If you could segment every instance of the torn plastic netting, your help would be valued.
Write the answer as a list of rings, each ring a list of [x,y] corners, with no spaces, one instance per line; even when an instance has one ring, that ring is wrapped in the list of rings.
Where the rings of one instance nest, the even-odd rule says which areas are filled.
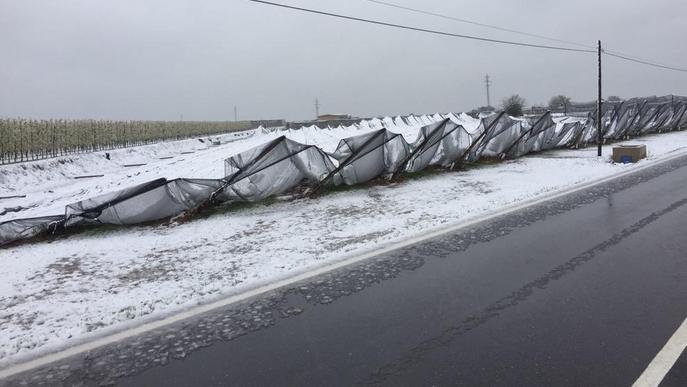
[[[98,196],[90,199],[67,205],[66,210],[67,226],[93,223],[123,225],[129,225],[150,222],[172,217],[191,209],[208,200],[211,194],[221,186],[221,181],[210,179],[177,179],[169,181],[163,178],[151,181],[131,188]]]
[[[659,109],[654,120],[649,123],[647,130],[648,133],[654,133],[669,130],[669,126],[665,124],[671,119],[675,113],[672,106],[666,104]]]
[[[620,139],[624,137],[631,126],[633,121],[635,120],[639,111],[639,106],[635,103],[631,103],[626,101],[615,115],[614,119],[610,124],[607,132],[605,136],[610,139]]]
[[[647,104],[646,100],[642,101],[639,101],[631,106],[631,114],[628,118],[627,124],[621,128],[616,136],[617,138],[621,138],[628,137],[632,135],[636,132],[639,125],[640,120]]]
[[[573,118],[565,118],[561,120],[556,122],[556,126],[553,133],[552,137],[548,140],[548,144],[545,144],[544,149],[553,149],[558,148],[567,147],[570,140],[575,134],[575,132],[580,125],[581,125],[580,121]]]
[[[410,153],[409,145],[400,134],[393,133],[385,129],[343,139],[339,143],[336,150],[329,155],[339,162],[338,167],[325,179],[327,183],[352,185],[369,181],[378,177],[393,174],[407,159]]]
[[[577,140],[574,146],[579,148],[584,147],[593,142],[597,141],[597,135],[595,121],[591,113],[590,113],[587,118],[583,125],[580,136]]]
[[[521,134],[522,126],[520,121],[514,120],[502,112],[497,115],[493,115],[482,119],[480,125],[474,133],[476,143],[468,156],[468,161],[474,162],[478,160],[482,157],[500,157],[500,155],[515,143]]]
[[[637,136],[648,133],[650,131],[653,122],[660,113],[661,106],[647,103],[642,111],[632,134]]]
[[[683,130],[687,129],[687,102],[683,103],[683,107],[680,118],[677,118],[676,121],[675,125],[672,130]]]
[[[522,132],[522,133],[509,148],[504,151],[505,156],[511,158],[519,157],[532,152],[536,152],[552,148],[556,145],[549,144],[555,135],[556,127],[556,123],[551,119],[551,115],[548,111]]]
[[[674,131],[680,129],[680,124],[683,119],[687,120],[687,103],[681,103],[678,107],[674,109],[675,114],[672,116],[670,121],[666,123],[668,130]]]
[[[670,98],[666,97],[646,99],[633,99],[615,104],[609,104],[603,110],[602,125],[605,139],[616,140],[641,135],[666,131],[678,130],[684,128],[687,123],[687,100],[681,97]],[[570,147],[583,147],[598,141],[597,134],[595,112],[589,114],[587,119],[581,128],[571,128],[569,132],[561,142]]]
[[[61,226],[65,219],[65,215],[58,215],[56,216],[50,216],[30,218],[18,219],[0,222],[0,246],[9,244],[23,240],[32,238],[49,232]]]
[[[553,149],[557,147],[557,142],[556,140],[559,133],[557,133],[557,124],[553,120],[550,113],[547,113],[541,121],[541,125],[538,131],[537,137],[538,137],[534,150],[536,152],[548,150]]]
[[[571,148],[575,148],[579,147],[580,142],[584,135],[584,133],[587,127],[587,120],[580,122],[578,122],[578,127],[576,127],[574,131],[574,135],[571,139],[570,143],[567,145]]]
[[[419,131],[417,140],[410,146],[413,150],[409,158],[406,168],[407,172],[418,172],[430,166],[435,166],[448,167],[458,160],[464,153],[469,148],[471,139],[469,134],[462,125],[459,125],[448,119],[423,127]]]
[[[282,136],[265,144],[233,156],[225,160],[225,179],[224,187],[217,195],[217,199],[221,201],[255,201],[286,192],[305,181],[316,184],[326,178],[335,168],[332,162],[326,154],[316,146],[302,144]]]

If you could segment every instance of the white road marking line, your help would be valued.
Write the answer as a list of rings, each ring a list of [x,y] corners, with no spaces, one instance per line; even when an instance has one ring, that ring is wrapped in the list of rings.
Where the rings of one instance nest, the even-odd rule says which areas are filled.
[[[136,336],[185,320],[192,317],[286,287],[353,264],[427,240],[468,228],[540,203],[555,199],[576,192],[652,167],[662,162],[667,162],[687,155],[687,151],[680,151],[676,153],[670,153],[640,165],[615,174],[553,192],[487,213],[481,214],[476,218],[462,221],[445,227],[439,230],[431,230],[400,242],[383,245],[364,251],[359,251],[309,271],[295,274],[291,277],[257,287],[239,294],[232,295],[155,320],[144,321],[140,325],[113,333],[108,332],[103,336],[50,353],[22,362],[18,359],[18,363],[10,364],[7,368],[0,370],[0,380],[33,369]]]
[[[661,350],[655,357],[633,385],[633,387],[651,387],[658,386],[665,377],[687,346],[687,318],[671,337]]]

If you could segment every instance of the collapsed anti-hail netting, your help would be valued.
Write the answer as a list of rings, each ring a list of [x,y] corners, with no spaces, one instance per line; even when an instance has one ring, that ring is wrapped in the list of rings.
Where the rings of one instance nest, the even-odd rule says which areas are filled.
[[[510,158],[514,158],[522,156],[531,152],[537,152],[555,147],[558,144],[553,144],[554,137],[556,134],[556,123],[551,119],[551,114],[547,112],[531,125],[521,126],[522,133],[515,141],[511,143],[510,147],[504,150],[502,154]],[[511,140],[510,137],[506,140]]]
[[[172,217],[197,206],[207,200],[213,192],[221,186],[221,181],[209,179],[179,179],[169,180],[161,178],[126,189],[67,205],[66,210],[66,226],[79,225],[93,223],[123,225],[129,225],[150,222]]]
[[[581,147],[597,141],[596,112],[591,112],[585,121],[555,122],[548,113],[533,122],[515,120],[502,113],[483,118],[478,127],[471,135],[460,125],[440,115],[398,118],[389,122],[410,124],[431,123],[420,129],[417,139],[410,146],[402,136],[384,128],[341,140],[334,152],[329,155],[316,146],[300,144],[283,136],[257,147],[225,159],[225,179],[158,179],[133,187],[67,205],[64,215],[9,220],[0,223],[0,246],[54,231],[64,227],[97,224],[129,225],[156,221],[172,217],[212,201],[255,201],[285,192],[303,183],[319,186],[363,183],[382,176],[392,176],[403,171],[418,172],[430,166],[446,166],[465,161],[476,162],[482,157],[518,157],[528,153],[560,147]],[[608,139],[619,139],[642,134],[685,129],[687,125],[687,97],[654,97],[603,104],[602,131]],[[382,125],[382,120],[367,121],[367,128]]]
[[[622,106],[619,106],[614,118],[608,126],[605,135],[606,138],[611,139],[620,139],[625,137],[632,124],[639,115],[641,106],[635,103],[623,102]]]
[[[301,144],[282,136],[268,143],[246,151],[231,157],[225,160],[225,182],[222,189],[218,194],[217,198],[224,201],[256,201],[285,192],[304,182],[316,184],[322,181],[335,169],[332,162],[326,154],[316,146]]]
[[[482,157],[498,157],[514,143],[516,142],[521,132],[521,122],[514,120],[503,112],[482,119],[480,124],[473,134],[475,141],[472,145],[467,158],[468,161],[473,162],[477,161]]]
[[[0,246],[1,246],[47,233],[56,229],[64,222],[65,217],[62,214],[57,216],[50,216],[31,218],[18,219],[0,222]]]
[[[605,130],[604,137],[610,139],[620,139],[640,135],[659,132],[679,130],[687,124],[687,99],[683,97],[672,97],[637,98],[625,101],[617,105],[616,109],[610,120],[604,120]]]
[[[400,134],[393,133],[384,128],[376,131],[343,139],[339,143],[336,149],[330,156],[337,160],[339,164],[326,180],[327,182],[331,181],[337,185],[343,184],[352,185],[366,182],[381,176],[393,174],[407,158],[410,152],[410,148],[408,144]]]
[[[558,146],[571,148],[575,146],[577,140],[580,136],[584,128],[583,123],[578,121],[572,122],[564,122],[561,128],[559,135]]]
[[[405,169],[409,172],[417,172],[431,166],[449,167],[461,157],[470,145],[471,139],[469,134],[464,127],[455,123],[448,119],[421,128],[418,134],[418,139],[411,145],[412,151]]]
[[[579,148],[588,146],[591,143],[595,143],[598,138],[596,128],[596,124],[594,118],[590,112],[587,119],[584,123],[581,132],[580,137],[576,141],[574,145],[575,147]]]

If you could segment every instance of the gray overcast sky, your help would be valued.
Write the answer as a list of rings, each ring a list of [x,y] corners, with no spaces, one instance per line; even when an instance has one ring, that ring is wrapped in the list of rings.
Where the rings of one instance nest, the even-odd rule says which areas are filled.
[[[468,110],[485,103],[484,76],[488,72],[493,79],[492,102],[517,92],[530,103],[545,103],[553,94],[564,93],[581,102],[596,99],[596,55],[513,47],[437,36],[315,16],[257,4],[244,0],[64,0],[0,0],[0,116],[135,119],[179,119],[218,120],[233,119],[233,105],[238,105],[240,119],[270,118],[307,119],[314,117],[314,98],[319,97],[322,111],[367,116]],[[468,19],[594,45],[601,38],[607,48],[687,68],[687,23],[683,23],[687,4],[684,0],[632,1],[623,0],[531,1],[496,0],[486,1],[388,0],[396,3]],[[274,0],[284,3],[458,33],[548,44],[554,43],[384,7],[362,0]],[[687,73],[673,72],[608,58],[604,62],[604,95],[635,96],[674,94],[687,95]]]

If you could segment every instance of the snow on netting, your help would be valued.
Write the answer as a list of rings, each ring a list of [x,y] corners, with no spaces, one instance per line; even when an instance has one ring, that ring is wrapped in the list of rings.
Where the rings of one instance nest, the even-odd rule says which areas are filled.
[[[521,122],[515,120],[508,116],[503,112],[490,116],[483,119],[473,135],[477,136],[468,155],[468,161],[473,162],[477,161],[482,157],[498,157],[516,141],[520,135],[522,129]]]
[[[406,160],[410,152],[409,145],[400,134],[393,133],[385,129],[381,129],[370,133],[342,139],[336,149],[330,156],[339,162],[337,169],[332,173],[331,178],[335,185],[343,184],[350,185],[363,183],[382,176],[394,173]]]
[[[173,217],[208,203],[243,201],[255,201],[286,192],[304,183],[320,188],[329,185],[352,185],[405,172],[418,172],[430,166],[449,167],[456,163],[476,162],[483,158],[520,157],[530,153],[556,148],[578,148],[597,142],[596,112],[592,111],[583,119],[573,117],[555,118],[549,113],[529,119],[514,119],[503,113],[493,114],[478,121],[463,114],[442,114],[373,119],[346,128],[342,127],[321,130],[333,141],[339,138],[332,133],[348,133],[352,130],[360,130],[366,133],[340,139],[335,151],[329,154],[317,146],[303,144],[283,136],[225,159],[225,177],[221,179],[160,179],[67,205],[64,215],[10,220],[0,223],[0,246],[69,227],[103,224],[129,225],[156,221]],[[618,140],[645,134],[687,129],[687,97],[662,97],[640,98],[603,104],[601,132],[606,140]],[[410,145],[403,136],[409,138],[416,134],[416,138]],[[394,127],[404,134],[391,132],[386,127]],[[300,131],[294,130],[287,133],[294,135]]]
[[[634,103],[623,102],[618,108],[610,124],[608,125],[605,137],[611,139],[621,139],[625,137],[632,124],[636,119],[639,112],[639,108],[638,104]]]
[[[520,136],[515,141],[511,143],[510,147],[503,151],[503,155],[510,158],[520,157],[532,152],[537,152],[548,149],[554,148],[557,144],[552,144],[556,131],[557,126],[551,117],[550,113],[546,113],[538,119],[532,124],[527,123],[526,128],[522,128]]]
[[[574,146],[576,140],[579,136],[583,127],[582,123],[578,121],[572,122],[563,122],[558,133],[555,135],[556,139],[552,141],[556,143],[556,147],[567,147],[569,148]]]
[[[225,160],[225,180],[224,187],[217,197],[225,201],[256,201],[288,191],[303,182],[318,183],[325,179],[335,168],[328,156],[320,149],[312,145],[305,145],[282,136],[270,142],[231,157]]]
[[[470,145],[470,136],[464,127],[448,119],[431,125],[422,127],[419,132],[417,140],[411,145],[412,151],[406,169],[409,172],[418,172],[430,166],[435,166],[448,167],[457,161],[463,155]]]

